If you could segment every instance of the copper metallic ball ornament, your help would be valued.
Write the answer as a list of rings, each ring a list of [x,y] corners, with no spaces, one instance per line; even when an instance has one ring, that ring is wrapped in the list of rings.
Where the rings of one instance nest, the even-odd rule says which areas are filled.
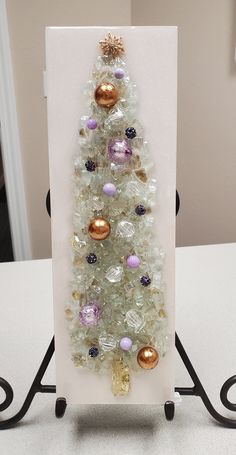
[[[113,106],[117,103],[119,96],[119,94],[117,88],[112,84],[107,82],[103,82],[105,83],[102,83],[96,88],[94,96],[97,104],[102,107],[109,108]]]
[[[90,237],[95,240],[102,240],[106,239],[109,235],[111,230],[109,222],[103,218],[96,218],[92,220],[89,225],[88,230]]]
[[[137,357],[138,364],[139,364],[141,368],[148,370],[155,368],[159,361],[159,355],[155,348],[151,346],[145,346],[139,350]]]

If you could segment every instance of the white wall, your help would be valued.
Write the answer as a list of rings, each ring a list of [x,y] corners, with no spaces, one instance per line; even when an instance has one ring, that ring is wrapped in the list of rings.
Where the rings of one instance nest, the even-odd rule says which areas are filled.
[[[45,67],[45,55],[44,34],[45,26],[76,25],[117,25],[121,24],[129,25],[131,21],[131,8],[130,0],[101,0],[97,1],[93,0],[6,0],[15,82],[16,98],[25,183],[33,253],[33,258],[42,258],[51,256],[50,221],[45,209],[45,199],[49,186],[47,140],[46,101],[43,96],[43,79],[42,74]]]
[[[236,40],[236,4],[234,0],[145,0],[132,0],[132,23],[139,25],[179,25],[179,82],[178,111],[178,154],[177,185],[181,198],[181,209],[177,221],[177,245],[187,245],[229,242],[236,241],[236,97],[236,64],[233,60]]]

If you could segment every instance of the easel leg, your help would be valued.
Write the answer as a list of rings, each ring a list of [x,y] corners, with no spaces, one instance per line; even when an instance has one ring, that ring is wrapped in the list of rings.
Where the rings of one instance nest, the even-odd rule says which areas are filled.
[[[0,429],[7,429],[13,426],[17,423],[24,417],[28,410],[31,404],[36,393],[56,393],[56,385],[42,385],[41,381],[52,357],[54,352],[54,337],[53,337],[48,348],[41,364],[32,384],[23,404],[21,408],[16,415],[4,421],[0,421]],[[5,400],[0,406],[0,411],[6,409],[11,403],[13,399],[13,391],[9,383],[2,378],[0,378],[0,386],[4,389],[6,396]]]
[[[202,400],[206,408],[213,418],[224,426],[232,428],[236,428],[236,420],[224,417],[216,411],[208,397],[208,396],[193,366],[178,336],[176,332],[175,338],[175,342],[176,348],[191,378],[193,382],[194,386],[192,387],[176,387],[174,390],[182,395],[188,395],[199,396]],[[224,406],[231,410],[236,411],[236,404],[230,402],[227,397],[228,392],[232,385],[236,384],[236,375],[234,375],[225,382],[222,387],[220,395],[222,403]]]

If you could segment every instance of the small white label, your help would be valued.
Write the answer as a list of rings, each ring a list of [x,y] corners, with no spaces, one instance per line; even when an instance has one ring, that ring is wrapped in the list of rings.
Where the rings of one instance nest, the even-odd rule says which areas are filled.
[[[182,400],[182,396],[178,393],[180,392],[175,392],[174,395],[174,403],[178,405],[181,404]]]

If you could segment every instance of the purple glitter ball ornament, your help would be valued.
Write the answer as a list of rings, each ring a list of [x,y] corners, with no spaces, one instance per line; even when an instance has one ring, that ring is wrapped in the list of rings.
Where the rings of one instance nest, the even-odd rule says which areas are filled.
[[[97,303],[98,302],[92,302],[90,303],[82,306],[81,311],[80,309],[79,316],[80,322],[82,325],[89,326],[96,326],[100,318],[101,314],[101,309]]]
[[[124,77],[125,73],[123,69],[121,68],[117,68],[114,73],[114,74],[117,79],[122,79]]]
[[[116,186],[112,183],[106,183],[103,187],[103,191],[107,196],[111,197],[115,194],[117,190],[116,191]]]
[[[123,337],[120,341],[120,348],[125,351],[127,351],[131,349],[132,345],[132,341],[131,339],[127,337]]]
[[[89,351],[89,356],[93,358],[97,357],[99,353],[99,351],[97,347],[94,346],[90,348]]]
[[[136,206],[135,211],[136,214],[140,216],[144,215],[146,212],[146,207],[145,209],[144,205],[140,204],[141,205]]]
[[[97,128],[97,121],[94,119],[90,118],[90,120],[89,118],[86,124],[87,128],[93,130]]]
[[[86,255],[86,259],[89,264],[93,264],[97,262],[97,258],[96,254],[92,253],[90,253],[87,257]]]
[[[138,268],[140,265],[140,258],[139,260],[138,256],[134,255],[129,255],[131,256],[128,256],[126,261],[128,266],[128,267],[133,268]]]
[[[94,172],[96,168],[96,166],[95,162],[91,160],[87,160],[85,164],[85,166],[88,172]]]
[[[149,286],[151,284],[151,280],[149,276],[147,275],[143,275],[140,279],[141,284],[145,287]]]
[[[123,139],[113,139],[115,140],[111,141],[108,147],[108,151],[109,157],[111,161],[112,162],[116,164],[123,164],[127,162],[131,159],[132,154],[132,150],[127,140]]]
[[[136,132],[135,128],[131,127],[128,127],[125,132],[125,133],[127,137],[127,138],[131,139],[135,138],[137,133]]]

